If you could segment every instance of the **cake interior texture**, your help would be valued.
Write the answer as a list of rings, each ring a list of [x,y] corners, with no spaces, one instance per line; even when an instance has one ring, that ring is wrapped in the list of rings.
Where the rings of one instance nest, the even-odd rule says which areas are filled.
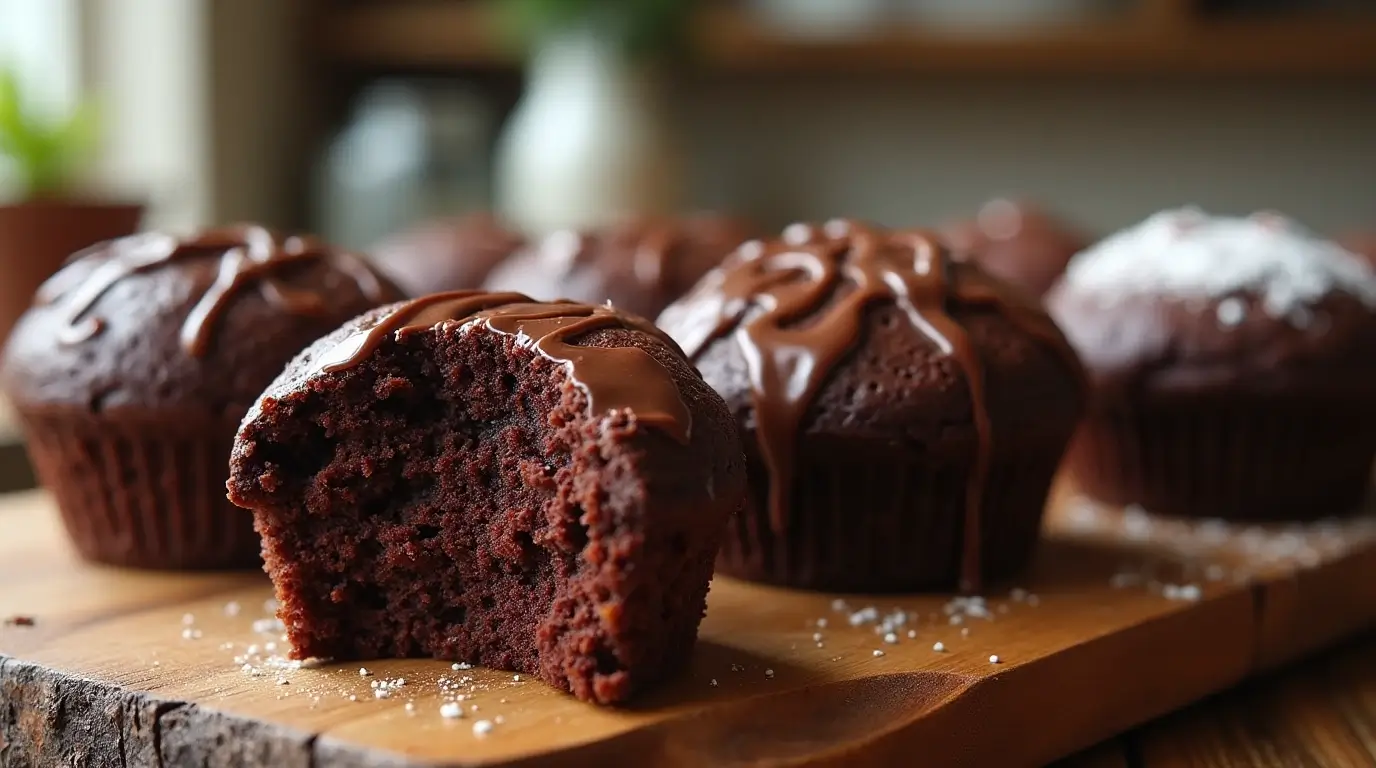
[[[684,459],[690,448],[622,413],[590,417],[586,394],[560,364],[478,324],[445,323],[431,330],[400,333],[343,376],[309,376],[277,398],[267,396],[240,434],[229,491],[236,502],[253,509],[295,657],[343,660],[391,657],[436,657],[532,674],[583,699],[614,704],[681,665],[695,639],[725,515],[704,507],[701,463]],[[697,378],[670,348],[627,329],[599,329],[578,340],[580,346],[641,346],[672,370]],[[318,344],[297,361],[298,368],[323,349]]]

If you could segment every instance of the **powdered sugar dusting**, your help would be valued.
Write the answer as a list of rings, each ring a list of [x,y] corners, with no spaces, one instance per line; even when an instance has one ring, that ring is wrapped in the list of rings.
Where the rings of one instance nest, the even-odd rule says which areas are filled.
[[[1136,547],[1146,558],[1121,564],[1108,583],[1115,589],[1143,587],[1172,601],[1194,602],[1204,598],[1203,585],[1216,582],[1248,583],[1254,580],[1313,568],[1349,555],[1353,551],[1376,544],[1376,516],[1369,514],[1311,522],[1262,525],[1229,522],[1218,519],[1185,519],[1154,516],[1136,504],[1119,511],[1079,496],[1070,500],[1062,531],[1076,537],[1111,540]]]
[[[1249,217],[1215,217],[1193,208],[1159,212],[1138,225],[1116,233],[1073,258],[1066,275],[1067,285],[1097,294],[1110,301],[1133,295],[1154,294],[1183,298],[1217,298],[1245,292],[1259,297],[1261,309],[1272,317],[1298,320],[1309,316],[1307,308],[1334,290],[1348,293],[1376,310],[1376,271],[1361,258],[1313,234],[1295,222],[1270,212]],[[1241,320],[1240,306],[1231,306],[1220,313],[1220,320],[1228,325]]]

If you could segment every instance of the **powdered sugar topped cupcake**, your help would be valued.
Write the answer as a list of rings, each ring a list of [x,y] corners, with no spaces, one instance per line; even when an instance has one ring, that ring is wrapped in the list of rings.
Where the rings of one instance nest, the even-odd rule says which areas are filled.
[[[1376,274],[1368,263],[1336,244],[1317,237],[1298,224],[1278,214],[1260,213],[1247,217],[1213,217],[1194,207],[1158,213],[1137,225],[1116,234],[1076,256],[1069,266],[1065,280],[1077,291],[1091,291],[1108,300],[1147,293],[1180,298],[1217,298],[1245,292],[1258,296],[1261,309],[1274,318],[1291,318],[1303,326],[1309,307],[1336,291],[1344,291],[1376,309]]]
[[[1246,217],[1213,217],[1193,208],[1159,213],[1077,255],[1046,303],[1087,365],[1097,387],[1094,406],[1071,455],[1071,464],[1085,489],[1107,501],[1141,503],[1159,512],[1254,519],[1317,516],[1353,507],[1366,491],[1376,446],[1376,292],[1376,273],[1368,262],[1277,214],[1261,213]]]

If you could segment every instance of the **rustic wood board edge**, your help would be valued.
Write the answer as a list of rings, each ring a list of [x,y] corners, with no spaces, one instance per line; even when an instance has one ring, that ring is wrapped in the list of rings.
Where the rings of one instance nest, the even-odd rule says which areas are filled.
[[[1034,700],[1010,700],[998,690],[1020,676],[1022,689],[1046,691],[1059,710],[1053,726],[1026,735],[1029,765],[1052,760],[1242,681],[1259,669],[1247,653],[1237,653],[1236,629],[1258,621],[1253,590],[1241,590],[1212,599],[1214,611],[1170,613],[1119,634],[1097,638],[981,681],[952,674],[952,680],[934,681],[931,673],[901,674],[854,682],[855,691],[826,690],[810,700],[794,691],[737,702],[725,712],[705,708],[558,754],[536,756],[510,765],[571,765],[588,763],[662,765],[755,763],[829,765],[910,758],[913,743],[943,744],[942,750],[968,764],[992,764],[1007,756],[991,734],[1014,733]],[[245,716],[77,676],[10,657],[0,656],[0,764],[15,766],[181,764],[330,767],[463,764],[415,761],[319,733],[305,733]],[[822,719],[837,717],[836,701],[850,702],[887,691],[884,701],[858,714],[867,719],[886,715],[897,724],[860,743],[776,759],[779,708],[799,708],[798,716]],[[1190,654],[1168,655],[1164,666],[1116,691],[1110,702],[1095,694],[1106,668],[1188,644]],[[1172,692],[1153,689],[1159,675],[1189,681]],[[902,708],[917,698],[933,702],[910,717],[889,708]],[[1103,707],[1132,705],[1104,720]]]
[[[306,768],[313,765],[312,746],[316,738],[268,723],[230,715],[192,703],[165,699],[153,694],[126,689],[116,685],[79,677],[0,655],[0,764],[14,768],[68,766],[220,765]]]

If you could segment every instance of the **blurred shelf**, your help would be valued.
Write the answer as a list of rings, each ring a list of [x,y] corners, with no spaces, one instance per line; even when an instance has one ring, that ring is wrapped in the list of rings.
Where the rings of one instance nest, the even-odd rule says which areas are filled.
[[[705,9],[699,16],[694,34],[700,63],[708,70],[733,73],[824,74],[1141,74],[1295,76],[1376,76],[1376,17],[1309,14],[1270,18],[1205,19],[1193,15],[1183,0],[1150,0],[1138,14],[1069,26],[1012,31],[961,31],[896,24],[842,38],[799,37],[765,24],[749,13],[728,8]],[[483,3],[425,2],[417,0],[390,0],[382,3],[338,7],[322,19],[322,42],[326,54],[337,62],[365,69],[509,69],[519,62],[496,32],[490,8]]]

